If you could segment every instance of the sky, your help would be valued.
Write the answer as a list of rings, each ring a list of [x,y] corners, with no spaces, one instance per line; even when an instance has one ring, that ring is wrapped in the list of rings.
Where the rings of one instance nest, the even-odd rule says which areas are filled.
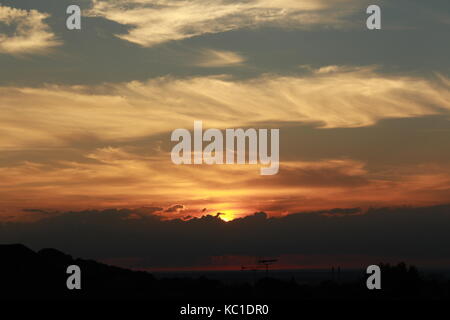
[[[227,228],[238,238],[249,232],[256,211],[259,225],[281,236],[290,223],[311,225],[311,230],[321,230],[331,216],[345,216],[347,228],[331,223],[335,238],[357,228],[353,222],[363,215],[368,221],[381,212],[380,229],[398,214],[406,224],[428,225],[420,219],[409,222],[409,217],[430,211],[430,225],[437,226],[434,219],[447,219],[450,194],[450,41],[450,3],[446,0],[371,1],[359,0],[89,0],[2,0],[0,6],[0,223],[6,234],[0,241],[22,241],[34,246],[54,246],[57,241],[69,252],[112,261],[140,259],[139,267],[167,267],[178,264],[161,256],[162,264],[152,265],[132,241],[117,252],[100,245],[94,253],[87,244],[73,247],[72,240],[63,241],[57,228],[48,234],[45,226],[92,224],[92,230],[108,229],[106,240],[116,228],[125,237],[136,231],[172,230],[174,225],[206,237],[210,223],[218,228]],[[171,160],[171,132],[178,128],[193,129],[194,120],[202,120],[204,128],[280,128],[280,169],[277,175],[262,176],[254,165],[174,165]],[[287,250],[280,253],[291,257],[286,265],[295,263],[292,256],[323,255],[329,258],[311,258],[311,266],[330,262],[333,254],[352,256],[349,261],[366,261],[362,255],[383,258],[395,257],[395,251],[383,257],[385,243],[367,254],[347,243],[333,251]],[[251,246],[243,253],[235,246],[199,253],[198,259],[225,256],[253,257],[259,249]],[[66,29],[66,7],[76,3],[82,8],[82,30]],[[367,30],[367,5],[378,4],[382,11],[382,30]],[[424,262],[425,257],[408,252],[398,255]],[[427,263],[447,260],[436,251]],[[276,250],[269,251],[259,255],[277,255]],[[312,242],[313,235],[297,241]],[[316,218],[299,218],[300,212]],[[413,242],[414,232],[404,236]],[[143,241],[167,241],[157,237]]]

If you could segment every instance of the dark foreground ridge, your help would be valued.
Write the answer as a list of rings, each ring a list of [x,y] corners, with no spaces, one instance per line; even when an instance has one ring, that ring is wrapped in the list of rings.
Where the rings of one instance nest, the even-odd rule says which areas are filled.
[[[340,283],[328,280],[316,285],[301,284],[292,279],[288,281],[269,278],[262,279],[253,284],[227,285],[217,280],[213,280],[202,277],[195,279],[186,278],[158,279],[146,272],[129,270],[100,263],[90,260],[76,259],[55,249],[45,249],[35,252],[20,244],[0,245],[0,299],[5,300],[31,299],[36,300],[101,300],[106,299],[168,301],[210,302],[237,301],[248,302],[255,301],[268,301],[333,300],[369,300],[450,299],[450,281],[444,277],[439,277],[421,274],[415,267],[409,267],[402,263],[396,266],[382,265],[382,290],[368,290],[366,286],[366,274],[361,274],[361,280],[344,283]],[[65,284],[69,276],[66,271],[69,265],[78,265],[82,271],[82,290],[69,290]]]

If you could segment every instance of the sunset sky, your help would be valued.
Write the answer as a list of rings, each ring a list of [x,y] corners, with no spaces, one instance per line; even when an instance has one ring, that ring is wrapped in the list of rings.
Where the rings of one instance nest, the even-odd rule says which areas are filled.
[[[279,217],[300,212],[321,212],[335,208],[373,208],[406,206],[423,207],[450,203],[450,2],[446,0],[371,1],[359,0],[113,0],[54,1],[50,0],[3,0],[0,10],[0,221],[31,222],[72,212],[127,210],[126,218],[138,220],[148,216],[183,220],[221,213],[220,218],[227,221],[264,211],[268,217]],[[194,120],[202,120],[204,128],[280,128],[280,172],[275,176],[261,176],[256,165],[176,165],[171,162],[171,132],[178,128],[193,129]],[[83,9],[82,30],[66,30],[67,6],[76,2]],[[382,9],[382,30],[370,31],[366,29],[366,7],[377,3]]]

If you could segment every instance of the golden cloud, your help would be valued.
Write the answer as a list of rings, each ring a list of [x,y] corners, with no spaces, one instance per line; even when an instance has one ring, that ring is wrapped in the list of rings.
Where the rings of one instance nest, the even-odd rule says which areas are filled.
[[[332,68],[326,72],[313,72],[308,76],[294,77],[267,75],[247,80],[234,80],[228,77],[195,77],[183,79],[164,77],[142,82],[134,81],[126,83],[100,85],[95,87],[58,85],[32,88],[1,87],[0,147],[9,149],[59,147],[70,145],[73,137],[90,135],[100,140],[121,141],[173,131],[177,128],[192,128],[193,120],[203,120],[205,126],[216,128],[235,128],[260,123],[291,121],[300,122],[321,123],[323,128],[369,126],[382,119],[414,117],[441,114],[447,115],[450,110],[450,80],[443,75],[432,79],[379,74],[370,68],[362,68],[339,70]]]
[[[45,53],[50,49],[55,47],[61,45],[61,41],[59,41],[49,27],[44,21],[50,15],[34,10],[23,10],[0,5],[0,23],[15,27],[14,35],[0,34],[0,53],[13,54],[11,55]]]
[[[128,33],[116,35],[122,39],[145,47],[149,47],[172,40],[180,40],[206,34],[224,32],[249,27],[255,27],[270,24],[280,27],[306,27],[314,25],[324,25],[338,27],[347,24],[342,18],[362,7],[361,1],[347,0],[253,0],[242,1],[210,0],[185,0],[181,1],[171,0],[121,0],[115,1],[93,0],[92,8],[86,13],[91,16],[100,16],[112,21],[132,27]]]
[[[209,49],[201,52],[199,60],[193,65],[203,67],[224,67],[235,66],[240,65],[244,63],[246,59],[237,53],[231,51],[215,50]]]

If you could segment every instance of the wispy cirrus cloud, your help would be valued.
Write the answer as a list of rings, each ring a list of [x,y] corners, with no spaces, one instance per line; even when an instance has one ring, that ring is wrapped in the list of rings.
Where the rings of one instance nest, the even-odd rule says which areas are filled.
[[[176,128],[191,127],[194,120],[202,119],[210,127],[221,128],[247,126],[257,122],[266,122],[286,121],[319,123],[325,128],[370,126],[383,119],[416,117],[449,113],[450,105],[449,80],[444,76],[433,79],[379,74],[372,68],[341,68],[332,67],[330,72],[316,72],[302,76],[286,76],[268,75],[246,80],[234,80],[228,77],[196,77],[181,79],[165,77],[142,82],[134,81],[125,83],[100,85],[95,87],[54,85],[37,88],[27,88],[1,87],[0,148],[18,148],[67,146],[77,136],[90,135],[101,140],[118,141],[169,132]]]
[[[247,60],[236,52],[219,50],[208,49],[201,52],[200,57],[195,65],[199,67],[207,67],[205,68],[212,67],[210,68],[217,67],[222,67],[237,66],[242,64]]]
[[[130,26],[129,33],[116,35],[120,38],[145,47],[149,47],[172,40],[180,40],[205,34],[218,33],[250,27],[257,27],[269,24],[287,28],[317,26],[323,25],[327,26],[340,27],[347,24],[342,18],[355,11],[362,5],[361,1],[345,0],[334,0],[330,1],[318,0],[248,0],[244,1],[224,0],[184,0],[180,1],[172,0],[118,0],[114,1],[92,0],[92,8],[87,12],[91,16],[100,16],[124,25]]]
[[[61,41],[56,38],[55,34],[51,31],[49,26],[43,21],[49,17],[48,14],[40,12],[36,10],[23,10],[0,5],[0,25],[3,24],[14,29],[13,34],[0,33],[0,53],[15,55],[30,54],[41,54],[46,52],[50,49],[55,47],[61,45]]]

